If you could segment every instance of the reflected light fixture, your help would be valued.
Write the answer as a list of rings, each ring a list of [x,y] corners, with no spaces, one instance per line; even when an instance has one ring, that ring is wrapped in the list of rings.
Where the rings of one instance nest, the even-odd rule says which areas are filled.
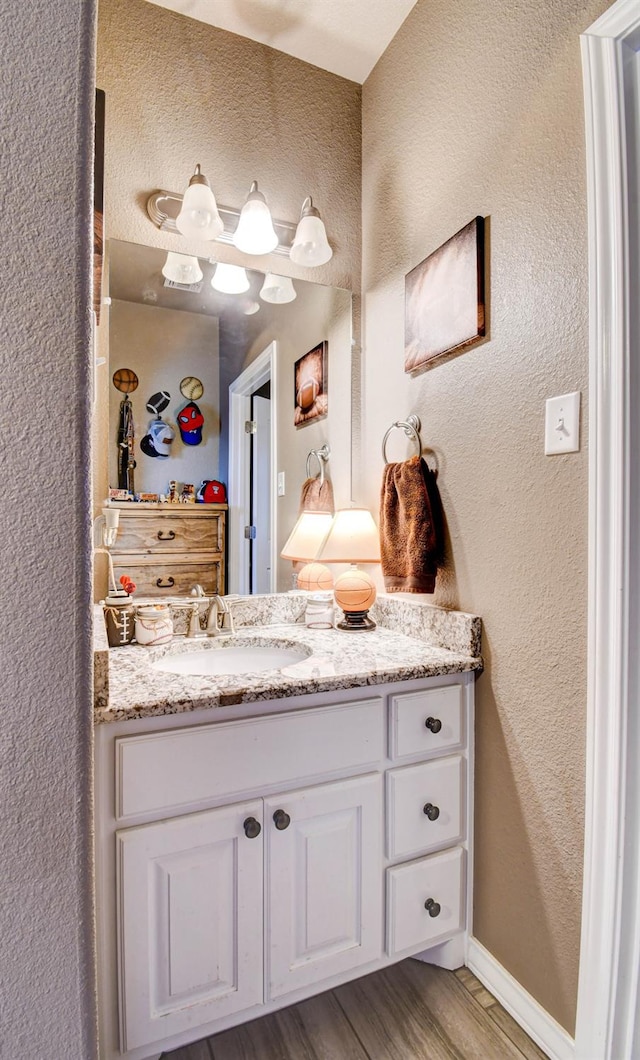
[[[262,287],[259,293],[260,298],[264,301],[277,304],[283,304],[293,301],[296,297],[296,291],[290,277],[284,277],[271,273],[267,273]]]
[[[245,315],[249,316],[254,314],[259,311],[260,307],[258,302],[249,297],[249,298],[243,300],[240,306],[241,312]]]
[[[350,508],[337,511],[324,541],[316,554],[317,559],[326,562],[350,563],[350,567],[336,579],[334,587],[335,600],[344,612],[344,620],[337,624],[337,628],[351,632],[361,632],[373,630],[377,626],[366,614],[375,601],[377,595],[375,585],[369,574],[360,570],[356,564],[380,562],[380,548],[378,531],[370,511],[363,508]]]
[[[258,189],[257,181],[253,181],[248,195],[240,214],[239,221],[233,237],[233,244],[242,252],[253,255],[260,255],[272,252],[278,245],[279,240],[274,228],[271,214],[264,195]]]
[[[290,259],[296,264],[309,267],[314,267],[328,262],[332,256],[333,252],[328,242],[325,227],[318,210],[314,205],[310,196],[305,199],[301,210],[301,214],[290,253]]]
[[[173,282],[184,285],[189,285],[200,282],[203,278],[203,274],[197,257],[185,255],[173,252],[168,252],[166,261],[162,269],[162,275],[167,279]]]
[[[333,585],[333,577],[328,567],[314,560],[320,546],[326,537],[334,519],[330,512],[304,510],[300,515],[280,554],[282,558],[305,563],[304,567],[299,571],[297,581],[298,587],[309,591],[330,590]]]
[[[224,225],[219,215],[215,198],[207,179],[202,173],[198,163],[184,195],[180,211],[176,219],[176,226],[183,235],[189,238],[201,240],[214,240],[223,233]]]
[[[235,265],[222,263],[218,263],[215,268],[214,273],[210,281],[212,288],[219,292],[229,294],[242,294],[249,290],[250,286],[249,280],[245,269]]]

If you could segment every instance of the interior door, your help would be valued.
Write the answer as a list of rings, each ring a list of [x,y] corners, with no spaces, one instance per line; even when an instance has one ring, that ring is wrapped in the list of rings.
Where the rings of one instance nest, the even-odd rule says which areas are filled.
[[[263,839],[255,824],[244,830],[247,818],[262,822],[262,802],[254,801],[117,832],[118,869],[119,959],[122,1052],[150,1044],[176,1033],[192,1029],[262,1001],[262,911]]]
[[[374,960],[382,954],[383,894],[382,881],[382,776],[368,776],[324,785],[265,800],[265,828],[267,848],[267,933],[268,997],[274,998]]]
[[[255,530],[255,536],[251,540],[251,594],[272,592],[271,567],[271,400],[259,393],[252,396],[252,418],[255,424],[255,430],[251,437],[252,441],[251,466],[251,523]]]

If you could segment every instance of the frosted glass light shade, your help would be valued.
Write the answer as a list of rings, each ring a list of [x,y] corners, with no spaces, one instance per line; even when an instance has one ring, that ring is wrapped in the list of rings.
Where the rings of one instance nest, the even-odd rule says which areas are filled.
[[[211,286],[216,290],[222,293],[233,294],[240,294],[249,290],[250,284],[245,269],[235,265],[222,263],[218,263],[211,280]]]
[[[207,241],[215,239],[224,231],[224,225],[219,215],[215,198],[206,178],[200,171],[200,166],[196,165],[196,170],[183,197],[181,209],[176,219],[176,226],[181,233],[187,237],[196,240]]]
[[[296,292],[290,277],[284,277],[269,273],[265,276],[265,280],[259,294],[261,299],[267,302],[278,304],[283,304],[293,301],[296,297]]]
[[[184,255],[173,252],[168,252],[166,261],[162,269],[162,275],[166,278],[173,282],[186,285],[197,283],[203,279],[203,274],[197,257]]]
[[[339,509],[335,515],[327,536],[316,554],[316,558],[324,562],[371,563],[380,561],[380,548],[378,531],[370,511],[363,508]]]
[[[297,521],[281,552],[281,557],[295,561],[309,561],[315,559],[317,553],[328,532],[334,517],[328,512],[303,511]]]
[[[269,253],[278,246],[278,237],[273,226],[271,215],[264,196],[258,189],[256,181],[251,184],[251,190],[241,211],[237,227],[233,237],[233,243],[242,252],[253,255],[261,255]]]
[[[302,215],[297,227],[293,243],[290,250],[290,258],[294,263],[309,267],[314,267],[328,262],[332,256],[333,251],[327,240],[326,231],[318,210],[313,205],[310,197],[305,200],[302,209]]]

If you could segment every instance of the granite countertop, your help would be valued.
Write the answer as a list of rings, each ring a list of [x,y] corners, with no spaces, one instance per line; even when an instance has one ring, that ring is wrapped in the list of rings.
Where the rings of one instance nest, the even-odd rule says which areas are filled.
[[[131,645],[107,650],[98,638],[96,656],[95,723],[186,712],[201,709],[402,681],[482,669],[480,650],[480,620],[473,616],[443,610],[400,600],[379,601],[378,622],[395,623],[396,628],[379,628],[363,634],[346,633],[336,629],[310,630],[287,614],[288,621],[278,621],[282,614],[267,607],[265,597],[253,601],[262,621],[260,625],[245,624],[244,601],[236,606],[236,633],[230,637],[195,639],[175,638],[170,644],[153,648]],[[235,675],[200,676],[169,673],[153,669],[152,664],[169,654],[180,655],[195,651],[224,651],[226,646],[241,645],[294,647],[309,653],[307,657],[282,669]],[[398,625],[412,633],[398,632]]]

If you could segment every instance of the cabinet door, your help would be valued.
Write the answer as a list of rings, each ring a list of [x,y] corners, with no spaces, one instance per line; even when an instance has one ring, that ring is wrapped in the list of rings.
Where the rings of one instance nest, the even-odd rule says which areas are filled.
[[[262,913],[263,835],[248,838],[243,824],[248,817],[262,823],[262,802],[254,801],[117,832],[121,1046],[123,1051],[146,1045],[262,1002],[263,918]],[[251,836],[256,826],[246,828]]]
[[[382,954],[382,776],[368,776],[312,788],[265,800],[265,828],[267,848],[267,916],[268,992],[271,999],[377,959]]]

